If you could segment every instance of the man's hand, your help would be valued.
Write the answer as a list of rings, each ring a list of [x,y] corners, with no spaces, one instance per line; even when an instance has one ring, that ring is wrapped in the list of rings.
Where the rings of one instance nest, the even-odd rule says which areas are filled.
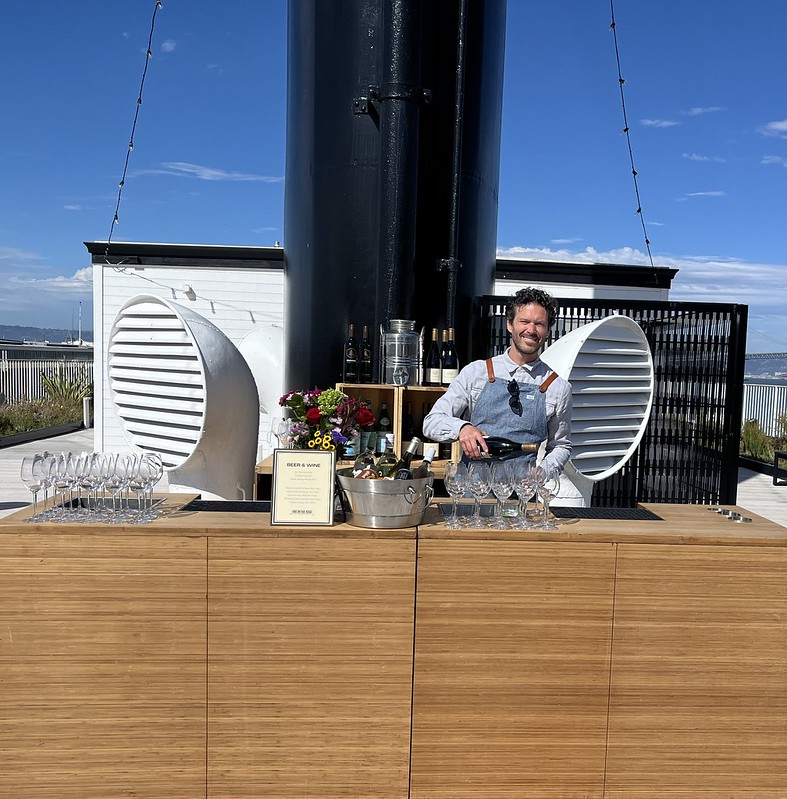
[[[470,424],[466,424],[460,430],[458,439],[464,453],[468,458],[475,459],[482,457],[481,451],[488,452],[483,431],[476,427]]]

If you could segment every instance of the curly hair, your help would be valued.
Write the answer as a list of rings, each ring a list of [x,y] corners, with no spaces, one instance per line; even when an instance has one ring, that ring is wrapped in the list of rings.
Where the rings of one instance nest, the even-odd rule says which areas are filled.
[[[537,288],[532,287],[529,287],[518,290],[517,293],[509,298],[506,304],[506,317],[509,322],[513,323],[517,310],[521,306],[533,303],[540,305],[547,311],[549,328],[553,326],[557,316],[557,305],[553,297],[547,292]]]

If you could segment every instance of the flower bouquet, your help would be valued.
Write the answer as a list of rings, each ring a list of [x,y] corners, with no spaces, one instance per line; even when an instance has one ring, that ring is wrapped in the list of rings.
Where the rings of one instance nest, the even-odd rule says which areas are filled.
[[[358,400],[334,389],[315,389],[307,391],[292,391],[281,397],[279,401],[280,406],[289,408],[291,412],[290,427],[288,437],[295,449],[315,448],[327,450],[336,449],[338,458],[342,456],[346,444],[360,433],[360,428],[374,424],[376,419],[373,413]]]

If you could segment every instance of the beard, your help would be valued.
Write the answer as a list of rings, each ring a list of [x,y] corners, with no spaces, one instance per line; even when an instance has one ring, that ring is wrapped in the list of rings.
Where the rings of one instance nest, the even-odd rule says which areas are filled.
[[[537,355],[543,344],[543,340],[525,336],[512,337],[512,344],[517,352],[522,356],[529,357]]]

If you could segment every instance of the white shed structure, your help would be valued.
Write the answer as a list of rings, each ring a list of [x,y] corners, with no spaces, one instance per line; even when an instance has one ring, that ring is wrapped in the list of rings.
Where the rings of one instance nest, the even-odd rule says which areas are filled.
[[[271,407],[283,393],[284,274],[282,249],[278,247],[250,247],[112,242],[110,258],[105,258],[106,242],[85,242],[93,261],[94,323],[94,379],[95,383],[94,446],[96,450],[122,451],[130,447],[111,401],[107,372],[108,343],[114,321],[125,304],[137,295],[150,295],[174,302],[202,316],[222,331],[246,357],[260,389],[261,412],[257,448],[259,458],[268,453],[271,414],[279,416],[278,405]]]
[[[288,388],[284,384],[285,285],[284,253],[282,247],[248,247],[120,242],[112,242],[109,259],[105,257],[106,242],[85,242],[93,262],[94,310],[95,450],[121,451],[130,447],[111,399],[107,371],[108,345],[113,325],[123,306],[138,295],[149,295],[173,302],[203,316],[235,344],[251,368],[260,396],[260,422],[257,434],[257,458],[261,459],[272,451],[270,421],[280,416],[277,400]],[[670,286],[676,270],[657,267],[534,261],[498,258],[493,294],[506,297],[525,285],[538,286],[559,297],[667,300]]]

